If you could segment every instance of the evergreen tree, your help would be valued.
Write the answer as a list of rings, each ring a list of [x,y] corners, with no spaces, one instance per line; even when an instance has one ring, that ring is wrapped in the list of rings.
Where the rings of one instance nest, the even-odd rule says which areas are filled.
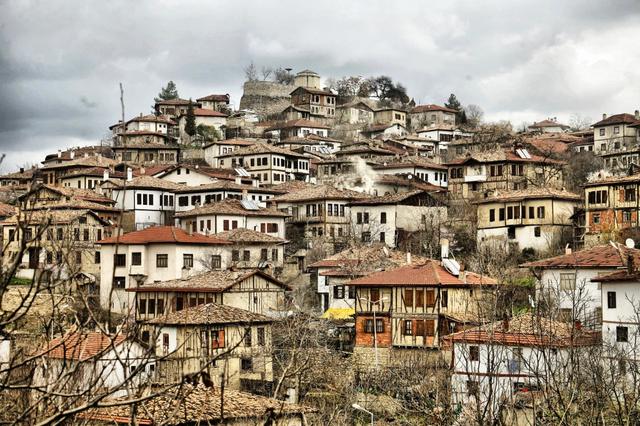
[[[455,95],[455,94],[451,93],[447,101],[444,106],[448,108],[453,109],[459,112],[462,108],[462,106]]]
[[[194,136],[197,130],[196,126],[194,110],[193,103],[190,98],[189,105],[187,110],[185,126],[185,132],[190,136]]]
[[[168,100],[175,99],[179,98],[177,87],[173,81],[169,81],[165,87],[161,88],[161,91],[155,99],[155,103],[163,100]]]

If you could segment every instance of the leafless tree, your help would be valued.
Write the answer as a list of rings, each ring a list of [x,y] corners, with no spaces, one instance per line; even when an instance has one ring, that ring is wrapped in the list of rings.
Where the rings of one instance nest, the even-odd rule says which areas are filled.
[[[258,79],[258,71],[256,66],[253,61],[243,69],[245,76],[246,81],[257,81]]]

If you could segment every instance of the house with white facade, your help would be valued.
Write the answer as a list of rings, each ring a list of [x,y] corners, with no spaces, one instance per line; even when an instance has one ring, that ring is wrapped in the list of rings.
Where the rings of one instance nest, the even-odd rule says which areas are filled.
[[[422,232],[432,233],[439,229],[447,220],[447,209],[444,197],[420,190],[396,193],[353,201],[349,204],[353,237],[364,243],[378,242],[383,243],[390,247],[397,247],[409,238],[411,234]]]
[[[543,252],[573,237],[573,224],[572,217],[577,209],[581,204],[581,196],[564,190],[558,190],[550,188],[530,188],[525,190],[498,192],[494,195],[474,202],[477,206],[477,241],[479,245],[493,245],[504,249],[520,251],[527,248]]]
[[[221,232],[216,234],[216,237],[226,240],[232,243],[229,247],[231,251],[231,267],[241,269],[269,268],[271,270],[281,272],[284,265],[284,249],[287,241],[281,238],[251,229],[240,228],[230,230]]]
[[[255,203],[261,208],[266,206],[267,200],[284,192],[275,187],[269,188],[241,184],[237,182],[226,180],[220,180],[207,184],[185,187],[175,191],[176,197],[176,212],[183,212],[198,207],[228,199],[247,200]]]
[[[382,136],[403,136],[407,134],[407,129],[405,125],[398,123],[387,123],[385,124],[377,124],[371,125],[361,130],[360,133],[364,137],[372,139]]]
[[[277,124],[270,127],[265,130],[265,133],[277,134],[280,140],[295,137],[303,137],[310,134],[315,134],[324,137],[328,137],[331,127],[321,123],[322,122],[302,119],[298,119],[296,120],[290,120],[283,123]]]
[[[442,106],[433,104],[426,104],[424,105],[417,105],[409,111],[408,116],[411,131],[417,131],[426,127],[442,125],[452,126],[456,126],[456,116],[458,112],[456,110]]]
[[[604,161],[606,167],[614,171],[619,168],[627,167],[630,162],[638,164],[638,154],[635,149],[638,142],[638,125],[640,125],[640,111],[636,110],[634,114],[624,113],[611,115],[603,114],[602,119],[592,125],[593,129],[593,136],[594,154],[605,156]]]
[[[230,154],[239,149],[251,146],[257,142],[240,139],[225,139],[223,140],[217,140],[206,143],[203,148],[204,152],[204,158],[207,164],[208,164],[212,167],[220,167],[218,160],[220,156]]]
[[[450,346],[452,357],[451,368],[452,372],[451,383],[452,398],[454,404],[468,405],[474,409],[478,407],[486,412],[489,419],[497,419],[500,414],[500,406],[513,406],[521,393],[540,391],[549,383],[556,385],[571,373],[569,358],[581,350],[587,351],[591,348],[600,344],[598,333],[577,327],[573,323],[554,321],[538,315],[527,313],[509,319],[471,328],[444,337]],[[545,382],[546,378],[552,377],[554,382]]]
[[[546,305],[555,308],[561,320],[578,321],[589,327],[599,327],[602,319],[601,289],[600,283],[593,281],[600,276],[615,272],[627,266],[628,256],[633,256],[635,264],[640,264],[640,250],[628,248],[616,243],[595,246],[574,252],[570,248],[562,255],[530,262],[519,266],[530,268],[538,282],[537,299]]]
[[[116,203],[115,208],[123,210],[122,227],[124,232],[143,229],[150,226],[167,225],[172,225],[171,219],[175,209],[174,192],[185,186],[166,180],[144,175],[133,178],[129,169],[126,181],[112,179],[103,183],[100,188],[111,192],[111,197]]]
[[[196,98],[196,102],[204,109],[219,111],[223,111],[227,110],[230,103],[230,94],[212,94],[200,98]]]
[[[557,122],[557,118],[549,118],[532,124],[528,126],[527,130],[531,132],[542,133],[563,133],[569,130],[570,126]]]
[[[251,201],[228,198],[222,200],[209,203],[184,211],[179,212],[175,215],[177,222],[182,229],[189,232],[199,232],[203,234],[214,234],[239,228],[243,228],[264,233],[281,239],[285,239],[285,219],[288,213],[272,208],[263,208]]]
[[[36,359],[38,364],[33,374],[33,385],[39,388],[45,388],[60,394],[89,392],[92,388],[112,391],[112,397],[132,397],[136,395],[141,385],[147,385],[155,376],[156,359],[149,350],[124,333],[109,335],[99,332],[83,332],[72,330],[62,336],[50,340],[39,353]],[[128,380],[132,373],[136,373],[134,380]],[[72,376],[73,380],[60,380]]]
[[[231,253],[228,247],[231,243],[216,237],[187,232],[179,227],[167,226],[153,226],[143,230],[126,233],[122,235],[108,238],[97,242],[100,246],[101,259],[100,304],[102,308],[127,315],[133,307],[133,295],[125,290],[144,284],[185,278],[204,271],[223,270],[229,267],[231,259]]]
[[[355,101],[336,106],[336,124],[357,124],[366,125],[373,124],[374,118],[374,110],[368,105],[361,101]]]
[[[254,145],[236,150],[231,153],[220,155],[218,163],[219,167],[244,168],[252,178],[256,179],[262,184],[278,184],[292,180],[298,180],[307,181],[309,177],[310,161],[307,156],[293,152],[289,150],[264,143],[256,143]]]
[[[420,157],[412,157],[408,158],[403,158],[397,161],[385,162],[379,165],[373,166],[373,169],[379,173],[399,175],[403,174],[407,175],[410,174],[428,183],[445,188],[447,187],[447,166],[429,161]]]

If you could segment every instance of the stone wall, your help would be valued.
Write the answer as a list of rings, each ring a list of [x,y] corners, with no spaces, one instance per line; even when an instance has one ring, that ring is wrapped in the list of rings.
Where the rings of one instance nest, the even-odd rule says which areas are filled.
[[[245,110],[243,109],[255,111],[261,117],[281,112],[290,104],[290,94],[296,87],[292,85],[285,85],[268,81],[246,81],[243,86],[243,94],[240,103],[240,109]]]

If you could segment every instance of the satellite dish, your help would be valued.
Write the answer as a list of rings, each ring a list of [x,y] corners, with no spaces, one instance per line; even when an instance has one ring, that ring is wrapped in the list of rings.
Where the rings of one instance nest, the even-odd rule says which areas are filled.
[[[629,238],[625,240],[625,244],[627,248],[632,249],[636,248],[635,247],[635,243],[633,239]]]
[[[457,261],[447,258],[446,259],[442,259],[442,264],[445,269],[450,273],[455,276],[459,276],[460,272],[460,266]]]

